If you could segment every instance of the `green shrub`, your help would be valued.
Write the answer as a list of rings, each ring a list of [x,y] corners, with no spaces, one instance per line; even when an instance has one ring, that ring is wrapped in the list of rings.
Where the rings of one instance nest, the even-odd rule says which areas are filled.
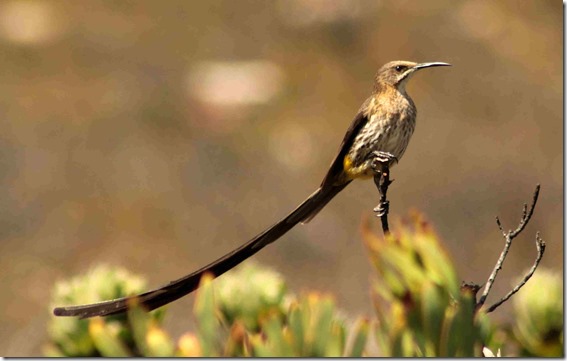
[[[395,222],[390,237],[384,237],[365,226],[361,232],[377,275],[372,287],[376,318],[360,316],[355,320],[348,320],[343,317],[331,295],[324,295],[313,291],[297,296],[289,292],[283,278],[275,272],[248,262],[213,281],[212,277],[205,276],[197,293],[194,310],[195,320],[187,320],[187,327],[197,331],[184,333],[176,342],[161,327],[166,308],[147,313],[134,305],[126,315],[81,320],[75,318],[53,317],[49,324],[49,339],[44,348],[45,356],[247,356],[270,357],[294,356],[309,357],[340,356],[403,356],[469,357],[498,352],[511,352],[504,346],[517,341],[516,349],[524,356],[562,356],[563,342],[562,284],[560,276],[540,271],[514,299],[515,323],[512,327],[494,327],[485,313],[476,311],[475,295],[467,288],[461,286],[453,264],[432,228],[419,214],[415,214],[409,223]],[[121,269],[100,266],[85,276],[57,283],[51,305],[83,304],[135,294],[146,289],[143,281]]]

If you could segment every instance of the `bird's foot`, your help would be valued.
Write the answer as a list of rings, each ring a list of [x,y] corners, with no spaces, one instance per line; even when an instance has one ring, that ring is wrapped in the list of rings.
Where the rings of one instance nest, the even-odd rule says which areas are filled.
[[[381,201],[373,210],[376,214],[377,217],[382,217],[388,214],[389,210],[389,201],[385,200],[386,201]]]
[[[384,164],[388,165],[394,162],[398,163],[398,161],[397,157],[392,154],[388,152],[378,151],[374,151],[373,154],[373,158],[372,163],[371,165],[374,171],[381,171],[384,165]]]

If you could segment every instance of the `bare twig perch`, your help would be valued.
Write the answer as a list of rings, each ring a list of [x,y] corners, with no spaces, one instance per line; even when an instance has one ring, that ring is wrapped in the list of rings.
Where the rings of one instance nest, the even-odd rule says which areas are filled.
[[[396,158],[389,153],[381,152],[377,152],[374,166],[373,167],[375,171],[374,180],[376,186],[380,194],[380,200],[378,205],[373,210],[380,219],[384,235],[386,236],[390,233],[388,221],[389,206],[389,202],[387,199],[387,193],[389,185],[394,181],[390,179],[389,163]]]
[[[534,193],[531,205],[528,212],[527,204],[524,204],[522,217],[518,226],[515,230],[506,232],[503,228],[501,223],[498,217],[496,217],[497,224],[505,240],[505,246],[495,266],[486,283],[483,293],[478,302],[477,309],[483,306],[496,278],[497,274],[501,269],[504,261],[512,244],[512,240],[518,236],[524,229],[530,220],[533,214],[538,198],[540,189],[540,185],[538,184]],[[531,278],[543,256],[545,249],[545,243],[540,237],[538,232],[536,236],[537,257],[532,267],[520,283],[515,287],[505,296],[497,302],[488,308],[486,312],[492,312],[499,306],[510,298],[514,294]]]

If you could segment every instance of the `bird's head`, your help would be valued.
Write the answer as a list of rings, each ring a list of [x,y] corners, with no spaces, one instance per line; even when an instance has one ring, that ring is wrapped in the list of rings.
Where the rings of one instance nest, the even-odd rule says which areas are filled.
[[[450,64],[441,62],[418,63],[407,61],[393,61],[386,64],[380,68],[376,75],[375,82],[376,87],[379,87],[385,84],[395,87],[400,91],[405,92],[405,85],[411,76],[418,70],[431,67],[440,66],[450,66]]]

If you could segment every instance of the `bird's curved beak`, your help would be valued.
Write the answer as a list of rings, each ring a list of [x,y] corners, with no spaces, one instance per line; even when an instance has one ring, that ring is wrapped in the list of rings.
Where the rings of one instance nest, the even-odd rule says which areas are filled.
[[[418,64],[413,68],[416,70],[430,67],[443,66],[451,66],[451,64],[442,62],[430,62],[428,63],[422,63]]]

